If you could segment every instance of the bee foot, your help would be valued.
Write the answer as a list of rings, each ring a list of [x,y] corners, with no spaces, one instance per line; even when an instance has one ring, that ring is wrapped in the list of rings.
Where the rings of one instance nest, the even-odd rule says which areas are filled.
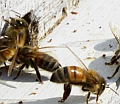
[[[16,77],[12,79],[14,80],[18,79],[16,78]]]
[[[44,84],[41,80],[39,83],[40,84]]]
[[[57,102],[59,102],[63,103],[64,101],[64,99],[62,99]]]
[[[109,77],[106,78],[111,79],[112,77],[107,76]]]
[[[15,78],[12,79],[15,80]]]
[[[110,63],[106,62],[105,61],[105,65],[112,65]]]

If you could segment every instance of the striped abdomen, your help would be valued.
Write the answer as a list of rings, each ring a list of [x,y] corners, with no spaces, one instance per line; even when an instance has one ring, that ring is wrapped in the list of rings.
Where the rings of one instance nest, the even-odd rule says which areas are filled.
[[[48,55],[49,54],[40,53],[40,55],[39,53],[35,59],[35,63],[41,68],[48,71],[52,72],[59,68],[60,67],[61,67],[60,63],[54,58],[53,57]]]
[[[58,83],[62,83],[69,82],[74,84],[81,83],[86,81],[86,77],[87,71],[80,68],[81,67],[73,66],[65,66],[67,67],[62,67],[58,69],[54,72],[53,73],[51,77],[50,81]]]
[[[13,57],[14,53],[15,53],[15,49],[13,48],[6,48],[8,49],[1,50],[0,53],[0,65],[4,63],[6,61]]]

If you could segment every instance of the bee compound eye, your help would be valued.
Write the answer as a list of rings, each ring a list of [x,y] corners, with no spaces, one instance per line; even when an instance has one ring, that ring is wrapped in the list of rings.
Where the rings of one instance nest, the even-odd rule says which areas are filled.
[[[105,84],[103,82],[101,88],[103,91],[105,88]]]
[[[22,21],[18,20],[16,20],[17,24],[22,25],[24,23]]]
[[[21,20],[20,22],[21,26],[23,23]]]

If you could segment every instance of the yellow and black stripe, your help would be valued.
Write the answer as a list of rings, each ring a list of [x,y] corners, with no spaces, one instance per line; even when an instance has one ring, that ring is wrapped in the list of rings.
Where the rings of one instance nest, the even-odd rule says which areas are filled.
[[[86,81],[86,77],[85,76],[87,72],[79,67],[75,66],[64,66],[66,67],[62,67],[58,69],[54,72],[53,73],[51,77],[50,81],[58,83],[63,83],[68,82],[73,83],[76,84],[74,83],[78,84],[76,83],[81,83],[83,79],[83,77]]]

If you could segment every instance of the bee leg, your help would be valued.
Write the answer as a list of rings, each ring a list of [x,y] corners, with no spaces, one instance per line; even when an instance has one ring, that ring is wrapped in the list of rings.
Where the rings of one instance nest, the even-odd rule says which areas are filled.
[[[43,84],[39,70],[37,66],[31,58],[30,61],[32,66],[35,70],[38,78],[41,84]]]
[[[96,104],[98,104],[98,100],[99,94],[97,94],[96,100]]]
[[[88,102],[90,98],[90,92],[88,92],[88,94],[86,100],[86,104],[88,104]],[[85,90],[85,86],[83,86],[82,89],[83,91],[90,91],[86,89]]]
[[[4,16],[2,16],[2,18],[6,23],[10,24],[10,22],[8,20],[4,19]]]
[[[109,76],[106,78],[110,79],[115,76],[115,75],[118,71],[120,66],[120,64],[116,69],[112,76],[110,78]]]
[[[12,79],[14,80],[18,78],[22,70],[25,66],[27,64],[23,64],[19,69],[19,71],[16,77]]]
[[[90,98],[90,92],[88,92],[87,99],[86,100],[86,104],[88,104],[88,102]]]
[[[16,62],[17,64],[21,64],[20,63],[17,59]]]
[[[63,98],[57,102],[63,102],[67,99],[70,94],[72,86],[72,84],[71,86],[69,82],[68,84],[64,84],[64,89]]]
[[[27,63],[26,66],[27,70],[29,66]]]
[[[111,62],[105,62],[105,65],[113,65],[116,61],[117,63],[118,58],[115,57],[117,56],[113,56],[110,61]]]
[[[8,67],[4,61],[5,68],[8,69]]]

